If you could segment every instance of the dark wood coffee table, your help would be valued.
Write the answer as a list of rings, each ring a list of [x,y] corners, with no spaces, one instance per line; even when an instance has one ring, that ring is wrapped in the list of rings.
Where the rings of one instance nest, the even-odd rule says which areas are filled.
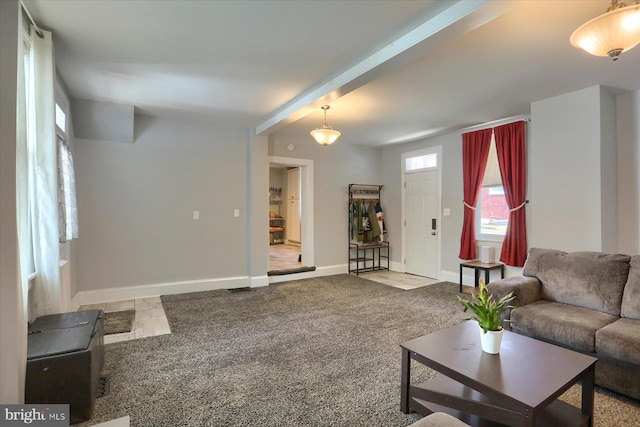
[[[593,426],[594,384],[596,358],[517,334],[505,331],[500,354],[494,355],[482,352],[477,322],[466,321],[460,324],[401,344],[402,350],[401,412],[408,413],[412,410],[425,415],[438,411],[447,412],[472,425],[481,426],[507,425],[512,426]],[[412,359],[437,371],[441,374],[423,384],[411,384],[411,365]],[[581,409],[556,399],[577,382],[582,383],[582,396]]]

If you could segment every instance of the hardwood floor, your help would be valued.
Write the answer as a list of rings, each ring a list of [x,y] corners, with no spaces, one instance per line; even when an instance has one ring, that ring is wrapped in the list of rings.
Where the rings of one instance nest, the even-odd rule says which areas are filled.
[[[275,244],[269,246],[269,271],[278,270],[282,270],[302,267],[305,266],[303,262],[297,262],[301,254],[301,247],[296,245],[288,244]]]

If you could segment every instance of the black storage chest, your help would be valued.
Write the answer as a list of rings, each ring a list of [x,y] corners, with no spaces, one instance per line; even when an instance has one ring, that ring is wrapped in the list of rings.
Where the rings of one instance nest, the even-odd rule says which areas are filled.
[[[84,311],[43,316],[35,320],[29,327],[25,395],[25,403],[44,404],[69,404],[71,425],[91,418],[97,395],[100,375],[104,364],[104,343],[103,310],[88,310]]]

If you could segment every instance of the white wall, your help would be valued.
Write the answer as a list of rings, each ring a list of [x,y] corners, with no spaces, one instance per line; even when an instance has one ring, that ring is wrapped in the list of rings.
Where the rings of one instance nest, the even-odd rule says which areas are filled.
[[[279,132],[269,137],[269,155],[274,156],[313,160],[314,175],[314,224],[315,264],[319,269],[323,267],[343,266],[346,273],[348,250],[348,183],[373,184],[385,184],[381,178],[381,149],[364,147],[344,143],[344,136],[331,146],[323,147],[316,143],[308,134],[298,134]],[[383,205],[388,203],[389,191],[386,187],[382,193]],[[285,147],[292,142],[296,148],[294,152],[289,152]],[[269,190],[266,182],[264,192]]]
[[[24,373],[24,362],[18,360],[20,355],[24,353],[20,347],[20,343],[24,343],[24,337],[18,335],[26,330],[26,326],[17,328],[19,299],[18,288],[19,279],[16,210],[16,115],[17,63],[19,1],[15,0],[2,0],[0,4],[0,167],[0,361],[0,403],[15,404],[23,402],[24,397],[20,383],[20,372]]]
[[[248,255],[247,238],[248,138],[247,131],[223,128],[201,123],[136,116],[136,141],[132,144],[76,139],[76,166],[80,236],[77,254],[77,282],[80,291],[242,277],[247,277]],[[240,218],[234,218],[232,211],[240,208]],[[193,211],[199,211],[200,220],[193,220]]]
[[[609,136],[602,133],[612,131],[607,121],[613,119],[608,102],[603,103],[601,98],[606,97],[599,85],[567,94],[531,103],[531,145],[529,162],[530,172],[529,190],[531,222],[529,246],[553,248],[568,251],[587,250],[600,251],[609,249],[610,242],[602,236],[609,228],[603,229],[603,221],[612,219],[613,205],[609,210],[603,206],[603,194],[611,190],[612,180],[602,180],[603,174],[611,173],[610,158],[602,158],[601,151],[612,144]]]
[[[618,243],[620,252],[630,254],[640,254],[640,111],[640,91],[618,95],[616,108],[617,116],[618,183],[619,218]]]

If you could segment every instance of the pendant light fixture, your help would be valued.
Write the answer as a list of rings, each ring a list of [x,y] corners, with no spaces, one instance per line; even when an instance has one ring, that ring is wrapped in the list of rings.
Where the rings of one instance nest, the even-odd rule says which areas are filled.
[[[327,125],[326,121],[326,117],[327,111],[330,107],[329,105],[325,105],[321,107],[324,111],[324,124],[322,128],[315,129],[310,132],[311,136],[316,140],[316,142],[326,147],[327,146],[335,142],[342,133]]]
[[[636,2],[630,6],[616,0],[612,0],[611,5],[605,13],[587,22],[574,31],[570,38],[571,43],[574,47],[581,48],[594,56],[610,56],[615,62],[621,53],[629,50],[640,43],[640,3]]]

